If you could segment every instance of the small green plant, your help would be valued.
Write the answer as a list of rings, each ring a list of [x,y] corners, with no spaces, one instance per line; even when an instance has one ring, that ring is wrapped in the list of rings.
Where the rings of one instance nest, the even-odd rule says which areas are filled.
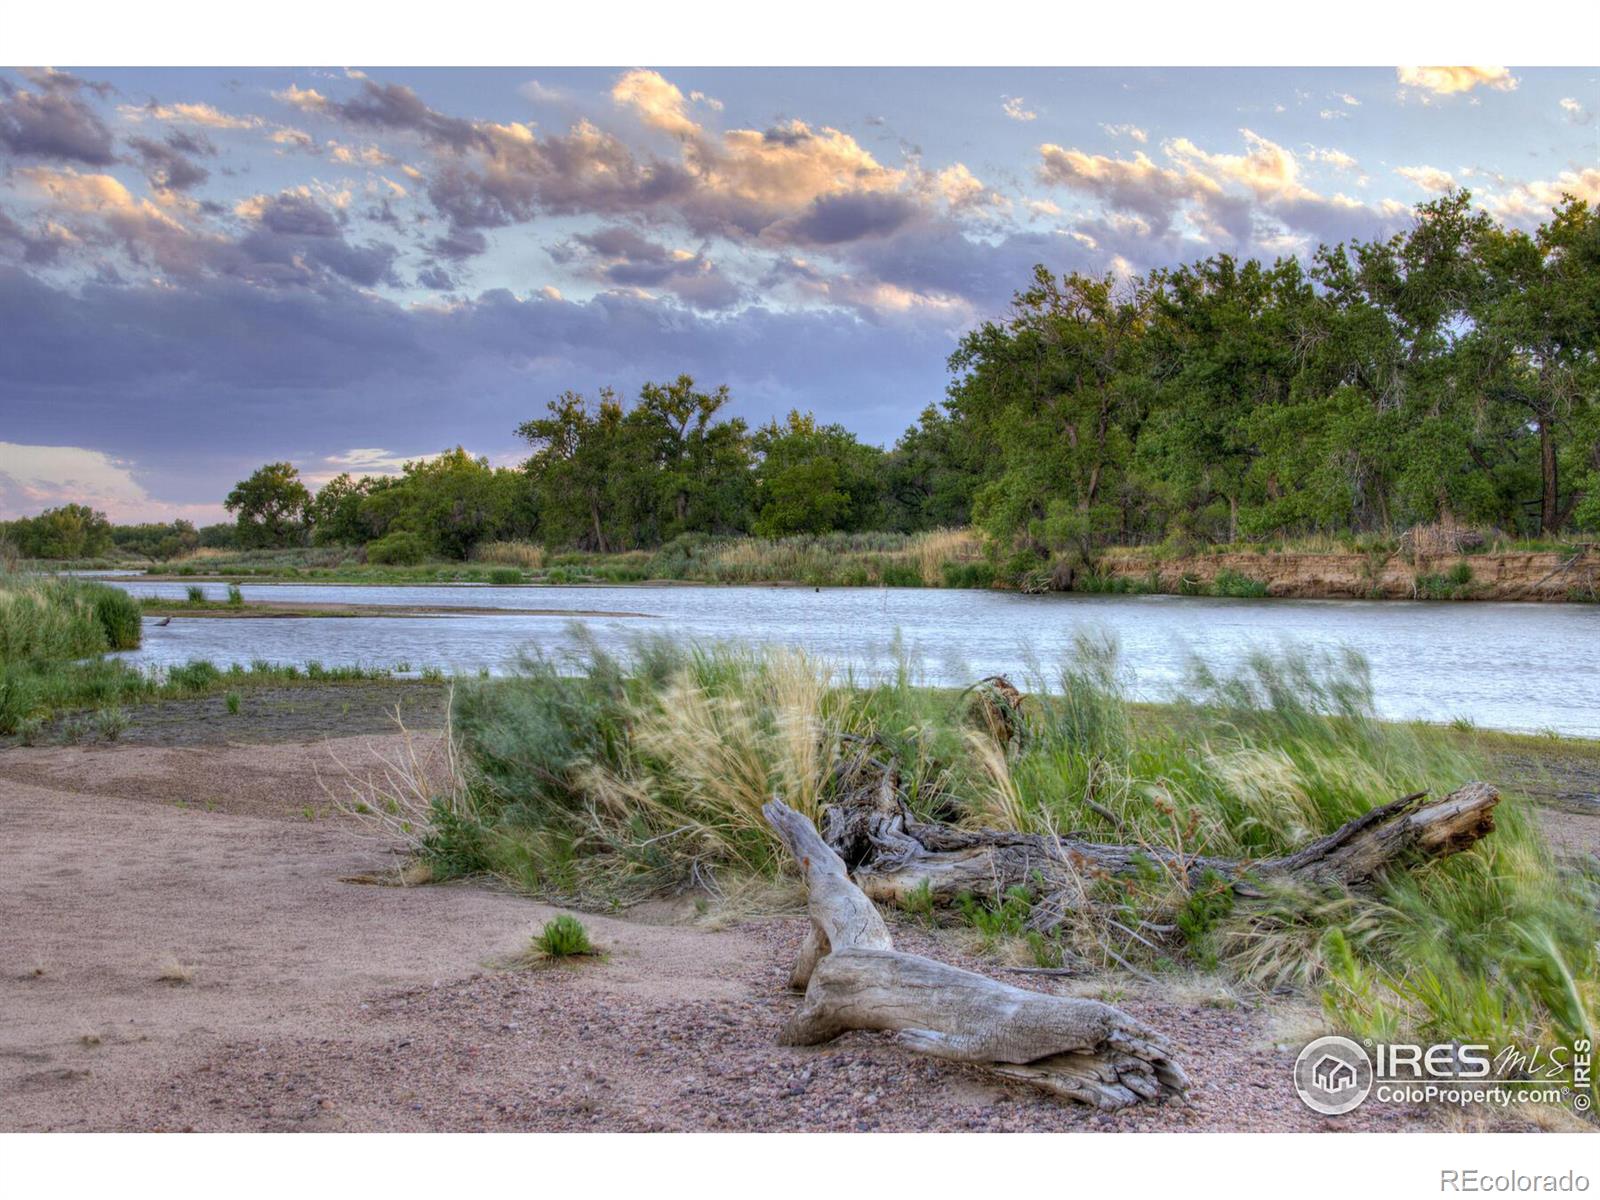
[[[90,729],[89,721],[80,714],[73,714],[61,722],[59,731],[63,744],[76,744],[84,740]]]
[[[227,602],[230,607],[239,607],[243,605],[243,599],[241,587],[236,583],[228,584]]]
[[[241,707],[241,694],[235,691],[229,691],[225,697],[225,704],[230,715],[238,715]]]
[[[957,898],[956,905],[963,919],[980,934],[987,947],[1006,939],[1023,936],[1027,920],[1032,910],[1033,898],[1031,891],[1024,886],[1016,885],[1009,889],[1002,898],[987,903],[970,893],[964,893]]]
[[[26,746],[34,746],[38,741],[42,731],[43,722],[41,718],[32,716],[20,718],[16,724],[16,734],[21,745]]]
[[[107,706],[98,710],[95,717],[95,728],[105,740],[115,742],[128,727],[129,721],[126,711],[119,706]]]
[[[596,953],[587,931],[581,922],[569,914],[561,914],[546,923],[540,933],[534,938],[533,947],[538,956],[550,959],[591,956]]]
[[[899,907],[910,917],[930,927],[935,926],[935,904],[930,880],[924,878],[902,898]]]
[[[187,603],[194,605],[201,605],[207,602],[204,587],[200,585],[188,585],[186,589]]]
[[[1208,936],[1213,928],[1232,914],[1236,902],[1232,883],[1214,871],[1207,869],[1176,916],[1176,926],[1200,961],[1208,969],[1214,969],[1217,963],[1217,956]]]
[[[493,585],[514,585],[521,584],[524,580],[522,572],[518,569],[510,567],[495,567],[488,572],[488,582]]]

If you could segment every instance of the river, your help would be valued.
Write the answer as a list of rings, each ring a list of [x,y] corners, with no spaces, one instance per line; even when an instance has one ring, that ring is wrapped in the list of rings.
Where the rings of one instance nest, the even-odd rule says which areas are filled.
[[[639,634],[796,645],[867,673],[887,670],[894,661],[896,635],[925,683],[961,685],[995,672],[1028,678],[1031,663],[1052,670],[1080,631],[1114,636],[1135,697],[1162,700],[1182,680],[1193,657],[1225,670],[1256,648],[1356,649],[1368,660],[1380,716],[1441,721],[1463,718],[1486,728],[1600,737],[1600,606],[1569,604],[1233,599],[1160,596],[1025,595],[974,590],[671,586],[639,587],[354,586],[246,583],[244,599],[394,605],[444,605],[559,610],[561,615],[229,619],[177,616],[164,628],[146,620],[142,647],[123,656],[139,664],[167,665],[189,661],[354,664],[474,673],[507,671],[526,645],[553,651],[572,645],[572,623],[582,623],[602,647],[623,650]],[[139,595],[183,599],[184,583],[107,579]],[[224,585],[206,584],[209,598],[223,599]],[[598,611],[647,614],[635,617],[582,615]]]

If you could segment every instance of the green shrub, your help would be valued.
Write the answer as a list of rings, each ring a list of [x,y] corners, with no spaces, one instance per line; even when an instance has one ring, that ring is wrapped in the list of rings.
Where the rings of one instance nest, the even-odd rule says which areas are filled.
[[[367,561],[372,564],[413,565],[420,563],[428,556],[428,546],[422,537],[414,533],[403,531],[397,531],[389,534],[383,538],[367,543],[366,548]]]
[[[429,819],[429,831],[421,840],[420,847],[422,859],[428,863],[436,880],[444,880],[477,873],[489,869],[484,830],[476,823],[437,799],[432,802]]]
[[[186,590],[187,603],[194,605],[200,605],[206,603],[206,596],[204,587],[200,585],[187,585]]]
[[[241,697],[239,693],[235,691],[231,691],[226,694],[225,699],[226,708],[230,715],[238,715],[241,707]]]
[[[516,585],[524,582],[524,577],[522,571],[516,568],[508,567],[495,567],[488,572],[488,583],[495,585]]]
[[[534,940],[534,947],[537,953],[545,957],[555,959],[593,955],[595,951],[586,929],[580,921],[568,914],[561,914],[546,923],[540,933]]]
[[[169,686],[180,692],[188,691],[197,692],[204,691],[222,680],[222,672],[210,661],[197,660],[168,668],[166,679]]]
[[[943,586],[947,588],[989,588],[993,586],[995,578],[995,570],[992,564],[982,561],[944,561],[940,567]]]
[[[1459,562],[1446,573],[1418,575],[1415,586],[1418,598],[1429,600],[1457,600],[1470,598],[1474,591],[1472,569],[1469,563]]]
[[[125,711],[119,706],[110,706],[99,709],[95,717],[95,728],[106,741],[117,741],[128,726],[129,719]]]
[[[227,593],[227,602],[229,606],[235,607],[239,607],[243,605],[243,600],[242,591],[238,583],[229,583]]]
[[[1264,598],[1267,594],[1267,587],[1265,583],[1229,569],[1223,569],[1218,572],[1211,585],[1212,595],[1239,598]]]

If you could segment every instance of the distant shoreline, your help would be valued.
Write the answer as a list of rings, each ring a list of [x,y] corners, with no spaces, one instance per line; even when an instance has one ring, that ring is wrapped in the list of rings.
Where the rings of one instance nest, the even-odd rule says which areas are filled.
[[[1261,599],[1345,599],[1591,603],[1600,598],[1600,547],[1580,546],[1573,551],[1509,551],[1413,558],[1397,553],[1232,550],[1168,557],[1146,550],[1112,549],[1102,553],[1088,568],[1058,569],[1029,591],[1087,594],[1153,594]],[[133,569],[99,577],[127,582],[204,583],[246,583],[265,586],[326,585],[349,587],[473,587],[572,588],[765,587],[782,588],[907,586],[876,581],[852,582],[782,578],[740,580],[681,578],[611,579],[601,575],[547,579],[537,570],[515,583],[418,577],[415,569],[397,570],[393,578],[373,577],[372,568],[362,568],[360,576],[344,575],[338,567],[294,574],[237,572],[145,574]],[[924,584],[937,590],[1014,590],[993,585],[964,588]],[[642,617],[643,613],[573,613]],[[441,606],[456,614],[470,611],[469,607]],[[539,615],[544,610],[491,610]]]

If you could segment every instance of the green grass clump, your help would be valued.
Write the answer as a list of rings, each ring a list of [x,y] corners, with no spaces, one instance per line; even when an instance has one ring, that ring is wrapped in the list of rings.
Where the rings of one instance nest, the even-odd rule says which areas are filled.
[[[1225,597],[1242,598],[1264,598],[1267,594],[1267,586],[1264,582],[1229,569],[1219,570],[1212,582],[1210,590],[1213,595]]]
[[[551,959],[560,959],[595,955],[595,949],[583,924],[576,918],[568,914],[561,914],[546,923],[533,941],[534,949],[540,956]]]
[[[494,567],[488,573],[488,583],[495,585],[514,585],[524,583],[524,577],[522,571],[513,567]]]
[[[99,709],[94,718],[96,730],[104,740],[115,742],[128,727],[129,719],[126,711],[119,706],[113,705]]]
[[[1415,582],[1416,593],[1419,599],[1432,600],[1458,600],[1471,598],[1475,591],[1471,565],[1465,562],[1459,562],[1447,572],[1418,575]]]
[[[200,605],[205,604],[207,600],[204,587],[200,585],[189,585],[185,587],[187,603],[191,605]]]

